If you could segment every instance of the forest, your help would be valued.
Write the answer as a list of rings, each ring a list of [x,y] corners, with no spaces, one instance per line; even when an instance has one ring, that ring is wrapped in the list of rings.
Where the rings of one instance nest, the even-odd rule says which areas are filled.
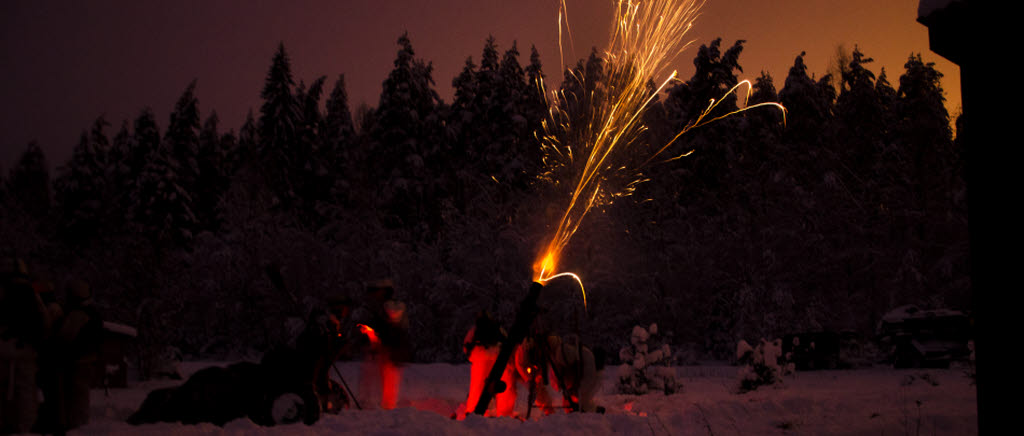
[[[436,91],[431,62],[417,57],[408,35],[402,35],[376,107],[349,108],[344,74],[296,79],[283,43],[271,55],[261,100],[239,129],[222,127],[214,108],[202,108],[196,94],[202,78],[186,84],[168,120],[159,120],[144,106],[133,121],[99,118],[84,130],[70,160],[51,167],[39,144],[31,143],[0,175],[0,248],[26,260],[35,278],[58,286],[75,277],[91,283],[105,319],[138,327],[139,341],[154,354],[170,346],[192,357],[250,356],[293,337],[307,313],[327,295],[340,292],[361,301],[363,281],[389,276],[408,309],[416,362],[463,362],[461,342],[479,310],[488,310],[509,325],[531,281],[531,266],[567,201],[549,171],[537,137],[550,106],[579,115],[602,82],[604,58],[596,49],[569,70],[545,74],[536,48],[525,57],[514,42],[503,49],[490,37],[453,80],[454,101],[444,102]],[[717,39],[697,49],[692,76],[667,86],[644,115],[646,144],[665,145],[716,98],[716,115],[761,102],[780,102],[787,112],[758,107],[689,131],[671,146],[682,158],[648,166],[634,192],[590,213],[566,249],[560,269],[578,273],[587,289],[585,310],[575,281],[551,281],[541,299],[542,315],[557,330],[581,334],[585,342],[616,350],[628,342],[632,326],[656,323],[682,359],[728,359],[738,339],[774,338],[795,331],[845,331],[871,337],[882,314],[903,304],[971,310],[964,157],[949,115],[934,65],[911,53],[898,77],[870,70],[872,59],[856,48],[828,74],[809,72],[800,52],[782,82],[765,73],[746,75],[740,63],[744,40],[729,44]],[[749,101],[725,92],[749,76],[753,85]],[[286,286],[277,288],[267,277],[268,268],[281,271]],[[543,92],[546,83],[559,83],[559,93]]]

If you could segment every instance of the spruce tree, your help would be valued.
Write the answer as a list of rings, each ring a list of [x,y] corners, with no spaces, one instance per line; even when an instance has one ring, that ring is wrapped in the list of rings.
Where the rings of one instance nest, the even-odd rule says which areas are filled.
[[[824,87],[820,84],[829,82],[824,82],[827,75],[820,80],[824,81],[816,83],[807,73],[807,67],[803,60],[807,52],[802,52],[794,59],[794,64],[789,70],[784,86],[779,92],[779,101],[788,111],[787,125],[785,131],[785,139],[789,142],[795,144],[810,145],[820,143],[823,131],[832,111],[832,103],[830,95],[824,93]]]
[[[355,132],[352,116],[349,106],[347,93],[345,85],[345,77],[342,73],[337,79],[326,103],[326,111],[321,132],[323,147],[323,153],[327,161],[331,166],[331,171],[337,173],[342,171],[341,167],[349,163],[345,156],[348,151],[349,142],[353,140]]]
[[[198,219],[194,211],[193,193],[184,187],[181,175],[183,171],[178,160],[174,158],[173,144],[165,138],[152,154],[140,176],[133,193],[134,213],[135,221],[142,226],[145,235],[158,247],[188,247],[195,235],[195,231],[198,227]]]
[[[720,116],[737,109],[736,93],[725,94],[739,82],[736,71],[742,71],[738,58],[743,48],[744,40],[738,40],[727,50],[721,52],[721,38],[717,38],[708,45],[701,46],[694,60],[695,71],[690,79],[669,89],[665,105],[670,124],[677,132],[694,123],[702,112],[707,109],[712,98],[719,104],[709,117]],[[724,184],[730,163],[738,152],[730,141],[738,119],[730,117],[689,133],[685,139],[686,148],[696,150],[692,156],[680,164],[688,169],[694,178],[678,182],[691,186],[686,195],[708,195],[721,196],[726,192],[716,192]]]
[[[567,125],[568,129],[557,128],[554,132],[548,132],[561,136],[558,141],[563,144],[576,144],[590,140],[588,126],[591,120],[596,116],[595,111],[599,110],[599,106],[604,78],[603,72],[604,62],[596,48],[592,48],[590,55],[585,61],[581,59],[577,62],[576,66],[567,68],[563,73],[563,80],[554,102],[557,109],[549,123],[553,125]],[[555,181],[566,176],[556,174],[563,170],[570,170],[566,168],[554,168],[555,174],[550,174]],[[542,177],[548,178],[549,174]]]
[[[454,90],[454,100],[451,106],[450,118],[447,123],[451,131],[452,141],[452,157],[458,166],[463,166],[477,160],[469,154],[475,152],[477,139],[476,132],[476,122],[481,116],[476,113],[477,107],[477,97],[479,88],[476,67],[471,57],[467,57],[462,70],[452,81],[452,86]]]
[[[134,121],[132,148],[128,154],[129,164],[133,178],[138,178],[146,164],[148,160],[155,152],[160,143],[161,138],[159,128],[156,122],[155,117],[151,109],[147,107],[143,109]]]
[[[296,93],[297,100],[300,105],[300,121],[297,141],[289,151],[292,156],[290,160],[294,163],[288,174],[299,198],[303,214],[307,220],[320,221],[316,211],[317,205],[329,199],[334,180],[330,172],[330,164],[324,152],[326,148],[322,142],[323,134],[324,116],[320,109],[320,101],[326,76],[320,76],[309,87]]]
[[[759,76],[754,82],[751,95],[748,103],[752,105],[765,102],[775,102],[779,100],[772,76],[767,71],[762,71]],[[778,112],[770,112],[774,114]]]
[[[325,105],[326,110],[321,133],[321,148],[319,152],[321,160],[326,167],[326,175],[332,198],[342,204],[347,204],[351,199],[352,185],[355,181],[354,173],[361,169],[357,168],[357,164],[360,160],[357,156],[357,139],[352,114],[349,107],[344,75],[339,75]]]
[[[908,183],[915,187],[915,202],[918,206],[916,211],[924,216],[935,216],[948,213],[952,206],[952,190],[957,183],[954,160],[958,157],[952,147],[952,134],[949,115],[945,107],[945,100],[940,82],[942,74],[935,69],[933,63],[925,63],[918,54],[910,56],[905,64],[905,73],[901,75],[895,108],[897,146],[904,150],[907,164]],[[916,232],[924,241],[928,230],[921,226]]]
[[[680,128],[693,121],[708,106],[708,102],[713,99],[721,101],[714,114],[720,115],[737,109],[735,94],[725,95],[726,91],[736,85],[739,81],[734,71],[742,71],[738,58],[743,48],[744,40],[738,40],[724,54],[721,50],[721,38],[717,38],[708,45],[701,46],[694,60],[695,71],[690,79],[669,89],[666,106],[672,119]]]
[[[200,117],[198,107],[198,101],[195,95],[196,80],[193,80],[187,87],[176,103],[175,107],[170,116],[170,120],[165,138],[170,144],[172,152],[171,158],[177,161],[179,169],[178,177],[184,188],[191,191],[197,188],[196,184],[199,176],[199,171],[197,158],[199,145],[199,141]]]
[[[263,103],[260,109],[260,115],[257,128],[259,140],[257,153],[260,169],[278,202],[286,206],[293,204],[297,198],[296,188],[289,176],[290,170],[299,166],[293,149],[297,143],[301,120],[300,107],[293,93],[294,84],[290,68],[290,62],[282,42],[274,54],[261,96]]]
[[[200,178],[199,153],[199,117],[198,102],[194,93],[196,82],[192,81],[178,100],[171,114],[168,129],[162,140],[150,154],[136,184],[132,199],[135,221],[140,224],[151,241],[161,247],[175,247],[188,248],[200,227],[197,205]]]
[[[261,96],[264,101],[260,109],[258,128],[261,144],[262,154],[267,155],[278,154],[295,140],[299,117],[299,108],[291,89],[295,86],[290,69],[290,62],[282,42],[273,56],[272,61]]]
[[[889,82],[885,68],[883,66],[875,82],[875,93],[877,96],[882,115],[881,122],[881,128],[883,137],[882,142],[889,145],[892,141],[892,137],[896,119],[895,115],[896,95],[896,91]]]
[[[106,183],[108,171],[107,158],[109,142],[104,131],[109,124],[101,115],[94,123],[90,131],[81,133],[79,144],[73,149],[71,161],[57,170],[59,174],[55,184],[55,199],[60,211],[58,223],[60,234],[64,240],[72,244],[84,244],[99,236],[108,210],[104,207],[108,194]]]
[[[231,160],[240,168],[251,164],[257,161],[257,153],[259,141],[258,127],[253,114],[252,109],[249,109],[244,122],[239,131],[234,156]]]
[[[867,177],[873,159],[881,150],[881,141],[884,136],[882,106],[874,83],[875,75],[863,65],[873,62],[872,58],[865,57],[855,45],[851,60],[841,79],[841,91],[836,102],[836,111],[839,129],[838,138],[842,144],[837,151],[848,167],[861,177]]]
[[[548,112],[548,99],[546,85],[544,81],[545,76],[539,53],[535,46],[531,46],[530,64],[525,67],[524,72],[526,79],[526,86],[524,90],[523,109],[523,115],[526,119],[527,124],[526,129],[530,146],[526,147],[528,152],[524,155],[526,171],[531,174],[538,174],[542,165],[542,154],[538,138],[541,134],[543,120],[547,118]]]
[[[36,141],[31,141],[10,170],[9,176],[4,184],[12,202],[28,214],[28,216],[38,221],[44,219],[49,212],[51,205],[51,185],[48,166],[44,153]]]
[[[373,154],[372,171],[382,189],[379,194],[379,199],[390,213],[386,221],[394,225],[407,225],[417,223],[426,223],[435,228],[438,213],[432,177],[428,176],[427,162],[434,158],[443,142],[440,138],[440,119],[438,115],[440,99],[433,88],[432,65],[414,58],[415,53],[407,34],[403,34],[398,41],[400,47],[392,69],[384,83],[371,134],[374,144],[371,150]]]
[[[544,82],[544,74],[539,53],[535,46],[531,46],[530,63],[525,69],[525,73],[527,81],[527,86],[525,92],[525,109],[529,132],[533,137],[533,132],[539,131],[541,121],[546,117],[548,106],[546,85]]]
[[[758,136],[763,138],[767,142],[774,142],[782,131],[784,115],[782,112],[775,110],[759,110],[749,112],[745,114],[746,118],[751,121],[751,126],[756,132]],[[770,102],[779,102],[779,97],[774,84],[774,80],[768,72],[762,71],[758,78],[754,81],[751,94],[748,101],[748,105],[753,105]]]
[[[514,41],[512,47],[505,52],[501,61],[498,74],[499,82],[497,104],[500,108],[500,117],[494,127],[501,133],[497,138],[500,144],[496,154],[501,163],[497,168],[497,176],[513,187],[524,188],[528,180],[534,174],[527,172],[528,164],[526,160],[531,148],[537,148],[529,130],[530,124],[527,118],[530,114],[527,105],[527,78],[518,58],[520,54]]]
[[[318,78],[305,90],[300,83],[300,89],[296,93],[296,101],[300,104],[299,143],[305,149],[296,151],[301,155],[309,154],[312,150],[317,142],[320,138],[324,117],[319,108],[326,76],[322,76]]]
[[[767,195],[767,185],[771,175],[784,161],[786,152],[779,144],[784,127],[784,113],[773,109],[745,111],[742,116],[745,122],[741,133],[744,138],[739,155],[738,164],[748,176],[743,179],[749,182],[746,188],[753,198],[763,200]],[[773,79],[769,73],[762,71],[753,84],[752,91],[748,101],[749,105],[779,101],[778,94],[775,88]],[[761,204],[763,213],[766,205]]]
[[[135,175],[132,171],[131,161],[134,144],[134,140],[131,133],[128,120],[124,120],[118,132],[113,139],[109,155],[109,163],[108,185],[112,195],[112,207],[121,212],[112,214],[111,218],[119,224],[131,219],[131,215],[122,212],[131,208],[131,191],[135,181]]]
[[[197,159],[199,172],[195,191],[195,213],[200,229],[215,230],[219,228],[220,224],[217,208],[221,197],[226,190],[231,175],[232,167],[229,161],[230,146],[218,132],[219,118],[216,111],[212,111],[205,121],[199,134],[199,144]]]
[[[501,159],[494,155],[500,147],[498,138],[501,134],[500,130],[494,131],[501,119],[502,103],[500,95],[501,79],[499,75],[499,57],[495,37],[489,36],[486,41],[481,56],[481,65],[475,73],[474,83],[475,87],[474,97],[469,110],[473,115],[473,120],[464,131],[469,153],[468,157],[479,166],[479,170],[487,177],[495,175],[496,169],[493,160]]]
[[[454,123],[470,123],[473,119],[464,119],[461,117],[472,117],[472,107],[476,98],[479,86],[477,84],[476,66],[473,61],[472,55],[465,60],[463,68],[459,74],[453,79],[452,84],[454,92],[454,100],[452,104],[452,114],[459,114],[451,121]]]

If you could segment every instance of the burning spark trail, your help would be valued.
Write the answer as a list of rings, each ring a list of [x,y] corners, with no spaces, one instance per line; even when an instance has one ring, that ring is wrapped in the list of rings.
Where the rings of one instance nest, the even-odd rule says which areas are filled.
[[[643,115],[649,105],[668,84],[678,80],[674,71],[666,75],[667,66],[694,41],[684,42],[684,36],[692,27],[703,1],[693,0],[617,0],[615,4],[614,22],[600,71],[569,70],[561,91],[551,91],[548,116],[538,134],[544,154],[545,171],[540,178],[570,189],[568,203],[549,242],[543,246],[533,267],[535,281],[542,283],[567,274],[583,284],[577,275],[556,272],[562,252],[588,212],[594,207],[609,204],[616,198],[630,195],[638,184],[646,180],[641,170],[664,152],[688,131],[742,111],[761,106],[774,106],[784,110],[777,102],[753,105],[719,116],[708,116],[723,99],[712,100],[704,111],[666,144],[656,149],[645,143],[640,136],[648,129],[643,122]],[[559,23],[559,48],[561,53],[561,38],[566,8],[564,0],[560,4]],[[747,96],[751,93],[749,80],[727,91],[723,98],[737,91],[740,85],[747,84]],[[660,86],[654,87],[652,79],[661,77]],[[674,160],[685,154],[662,161]]]

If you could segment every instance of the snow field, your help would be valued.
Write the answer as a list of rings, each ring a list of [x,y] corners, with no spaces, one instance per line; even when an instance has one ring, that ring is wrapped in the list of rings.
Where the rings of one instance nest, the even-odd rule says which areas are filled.
[[[605,368],[603,388],[596,401],[608,410],[605,414],[559,414],[543,417],[536,409],[528,422],[513,419],[470,416],[460,422],[448,418],[465,398],[469,380],[469,365],[413,364],[405,368],[398,409],[387,412],[360,401],[365,410],[348,409],[337,415],[326,415],[312,427],[300,424],[261,428],[245,418],[230,422],[222,428],[209,424],[190,426],[168,423],[132,426],[124,422],[152,389],[180,384],[166,380],[142,382],[125,389],[93,390],[91,423],[69,434],[83,435],[124,434],[171,435],[322,435],[331,434],[386,435],[515,435],[534,436],[540,434],[577,435],[763,435],[770,434],[819,435],[905,435],[909,434],[960,435],[977,434],[976,390],[961,368],[897,370],[883,367],[838,371],[799,372],[784,378],[783,383],[736,395],[737,367],[724,365],[676,367],[677,379],[683,384],[680,394],[649,393],[641,396],[614,393],[616,366]],[[340,362],[336,365],[350,388],[357,389],[359,362]],[[197,370],[220,362],[186,362],[181,368],[186,377]],[[522,387],[517,410],[524,417],[526,393]]]

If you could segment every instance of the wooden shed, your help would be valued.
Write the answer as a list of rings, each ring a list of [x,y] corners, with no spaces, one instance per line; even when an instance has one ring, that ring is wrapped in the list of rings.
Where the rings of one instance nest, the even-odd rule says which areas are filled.
[[[103,338],[101,345],[99,358],[93,383],[94,388],[122,388],[127,387],[128,371],[129,362],[135,360],[137,331],[134,327],[112,322],[104,321]]]

